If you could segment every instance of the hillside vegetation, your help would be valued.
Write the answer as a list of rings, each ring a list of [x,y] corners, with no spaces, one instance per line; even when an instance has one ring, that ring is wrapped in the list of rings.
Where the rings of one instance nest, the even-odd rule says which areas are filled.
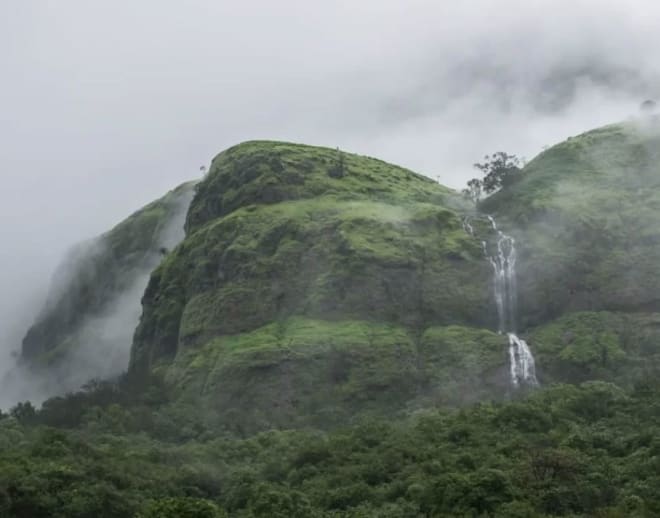
[[[155,270],[144,297],[144,311],[135,336],[130,373],[143,381],[149,373],[159,375],[183,397],[205,401],[227,427],[251,430],[306,425],[330,426],[345,423],[361,411],[384,415],[433,402],[458,403],[507,392],[504,339],[484,329],[492,320],[488,267],[479,243],[463,231],[461,215],[464,203],[455,193],[422,176],[377,160],[323,148],[271,142],[249,142],[223,152],[214,160],[207,176],[198,186],[188,215],[186,240]]]
[[[545,151],[528,164],[519,180],[485,201],[481,209],[495,214],[518,239],[520,250],[519,285],[523,320],[528,324],[541,323],[568,311],[600,310],[657,312],[660,308],[660,277],[657,273],[660,258],[660,120],[647,119],[603,127],[572,138]]]
[[[476,208],[452,191],[423,176],[385,162],[332,149],[277,142],[246,142],[218,154],[204,179],[144,209],[105,236],[110,245],[61,279],[59,303],[49,306],[25,340],[24,361],[47,366],[69,347],[64,339],[112,298],[137,268],[149,268],[142,303],[127,373],[113,380],[92,382],[80,391],[47,400],[40,410],[25,402],[0,415],[0,516],[61,517],[433,517],[569,517],[636,518],[660,516],[660,385],[660,161],[659,121],[649,117],[590,131],[545,150]],[[534,355],[540,388],[511,386],[507,335],[498,334],[492,268],[483,250],[494,250],[497,235],[487,217],[493,214],[500,229],[515,237],[519,333]],[[185,234],[177,245],[153,256],[153,242],[173,195],[186,192]],[[102,355],[103,349],[95,341],[86,345]]]
[[[565,385],[539,391],[523,401],[500,404],[480,404],[461,411],[427,411],[399,421],[363,419],[346,428],[327,433],[311,430],[268,431],[243,439],[218,434],[214,428],[205,426],[196,408],[162,409],[152,397],[142,401],[100,388],[90,394],[52,401],[37,414],[18,407],[10,417],[0,418],[0,516],[76,518],[134,516],[168,518],[188,517],[363,518],[461,517],[540,518],[556,516],[626,518],[646,518],[660,515],[660,408],[660,389],[656,377],[638,383],[630,393],[603,382],[591,382],[578,387]]]

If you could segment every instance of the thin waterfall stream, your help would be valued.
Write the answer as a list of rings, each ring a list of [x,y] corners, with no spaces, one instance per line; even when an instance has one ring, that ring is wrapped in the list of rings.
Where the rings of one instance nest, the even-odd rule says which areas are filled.
[[[515,239],[499,230],[493,217],[487,216],[492,228],[497,233],[497,240],[494,252],[489,252],[487,242],[482,240],[484,254],[493,268],[493,281],[494,295],[498,316],[498,332],[507,334],[509,344],[510,372],[511,383],[515,387],[522,385],[538,386],[538,381],[536,377],[534,358],[526,342],[517,336],[516,321],[517,310],[516,255]],[[474,236],[474,229],[468,220],[464,220],[465,231]]]

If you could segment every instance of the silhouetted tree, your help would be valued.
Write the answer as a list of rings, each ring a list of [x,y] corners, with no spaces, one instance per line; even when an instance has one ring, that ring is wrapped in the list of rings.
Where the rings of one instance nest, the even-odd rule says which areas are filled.
[[[501,151],[484,157],[485,162],[481,163],[475,163],[474,167],[480,170],[484,175],[483,179],[474,178],[467,182],[467,188],[462,190],[462,194],[475,203],[478,203],[483,193],[489,194],[512,182],[518,175],[521,171],[521,166],[524,165],[524,161],[513,155]]]
[[[37,413],[35,407],[28,401],[24,402],[20,402],[13,407],[10,411],[10,415],[22,424],[33,424],[36,420],[36,415]]]
[[[474,167],[480,170],[484,175],[482,182],[483,191],[487,193],[491,193],[508,184],[521,172],[521,162],[519,158],[514,155],[510,155],[505,152],[500,151],[490,155],[484,156],[485,162],[481,163],[475,163]]]
[[[476,204],[480,201],[483,188],[483,182],[476,178],[474,178],[467,182],[467,187],[462,192],[464,196],[472,201]]]

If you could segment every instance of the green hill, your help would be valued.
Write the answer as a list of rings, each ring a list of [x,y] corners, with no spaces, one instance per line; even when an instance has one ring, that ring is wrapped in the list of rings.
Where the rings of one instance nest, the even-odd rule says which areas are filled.
[[[518,238],[521,246],[519,278],[520,297],[525,301],[522,317],[532,325],[572,310],[657,311],[660,307],[660,276],[656,275],[660,256],[660,127],[651,120],[645,124],[639,121],[608,126],[579,135],[545,151],[527,165],[520,180],[485,201],[481,209],[493,213],[508,226]]]
[[[227,150],[216,157],[205,180],[199,184],[188,215],[186,240],[155,270],[144,297],[144,311],[135,336],[130,371],[134,378],[147,379],[149,373],[160,375],[182,398],[207,403],[225,424],[248,429],[305,425],[331,426],[349,421],[357,413],[368,411],[383,415],[422,405],[473,401],[506,391],[506,351],[502,337],[484,329],[494,317],[490,296],[490,268],[484,260],[481,245],[465,232],[462,225],[463,202],[457,194],[418,174],[374,159],[330,149],[273,142],[249,142]]]
[[[246,142],[218,154],[203,182],[183,186],[134,215],[70,259],[39,320],[27,333],[23,348],[24,363],[52,370],[73,365],[71,350],[103,351],[103,341],[88,332],[89,322],[118,304],[118,297],[155,268],[144,293],[142,314],[133,341],[128,377],[139,387],[163,382],[177,402],[203,405],[219,426],[243,433],[272,427],[337,426],[363,413],[388,416],[436,405],[456,405],[509,395],[507,339],[492,332],[497,327],[492,288],[492,268],[484,257],[482,240],[492,242],[495,235],[484,214],[494,214],[500,227],[516,238],[520,330],[536,356],[541,383],[607,380],[627,386],[656,364],[658,277],[655,273],[660,253],[659,170],[657,158],[660,131],[654,118],[596,129],[549,148],[529,163],[515,181],[481,203],[477,214],[455,192],[411,171],[374,159],[332,149],[269,141]],[[173,212],[186,217],[185,232],[167,246],[184,239],[161,260],[162,233]],[[121,338],[127,346],[133,332],[129,325]],[[474,236],[462,223],[470,215]],[[141,295],[129,292],[134,308]]]
[[[545,381],[581,381],[587,379],[608,379],[629,384],[643,369],[655,369],[660,357],[656,346],[660,304],[660,125],[656,119],[649,118],[602,127],[571,138],[546,150],[528,164],[516,182],[482,202],[480,209],[493,214],[518,241],[518,270],[519,317],[523,328],[530,330],[531,344],[539,354],[540,374]]]
[[[22,362],[43,375],[60,374],[81,349],[107,361],[108,348],[88,330],[124,321],[124,347],[132,346],[127,374],[45,402],[39,410],[25,402],[0,415],[0,517],[222,517],[331,518],[493,517],[497,518],[568,517],[646,518],[660,515],[660,383],[659,231],[660,133],[655,118],[596,129],[547,149],[501,190],[473,208],[455,192],[411,171],[374,159],[330,149],[277,142],[247,142],[218,154],[203,182],[178,189],[139,212],[81,252],[62,271],[44,311],[24,342]],[[512,387],[507,336],[499,334],[491,265],[483,251],[495,252],[498,237],[487,216],[493,214],[500,229],[515,238],[518,334],[529,342],[541,387]],[[181,229],[175,243],[163,240],[164,226]],[[116,310],[136,307],[129,320]]]

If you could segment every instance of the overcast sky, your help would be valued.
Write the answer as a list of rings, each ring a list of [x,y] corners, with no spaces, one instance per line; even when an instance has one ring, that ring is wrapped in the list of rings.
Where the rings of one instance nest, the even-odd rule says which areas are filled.
[[[246,139],[283,139],[342,148],[399,163],[458,188],[473,175],[471,164],[490,151],[502,150],[532,158],[542,147],[592,127],[632,116],[643,99],[659,97],[660,39],[657,35],[660,10],[654,1],[560,0],[537,1],[361,0],[343,1],[107,0],[0,0],[0,171],[3,194],[0,213],[0,350],[8,351],[25,329],[57,260],[72,243],[104,231],[137,208],[184,181],[199,176],[199,167],[224,148]]]

